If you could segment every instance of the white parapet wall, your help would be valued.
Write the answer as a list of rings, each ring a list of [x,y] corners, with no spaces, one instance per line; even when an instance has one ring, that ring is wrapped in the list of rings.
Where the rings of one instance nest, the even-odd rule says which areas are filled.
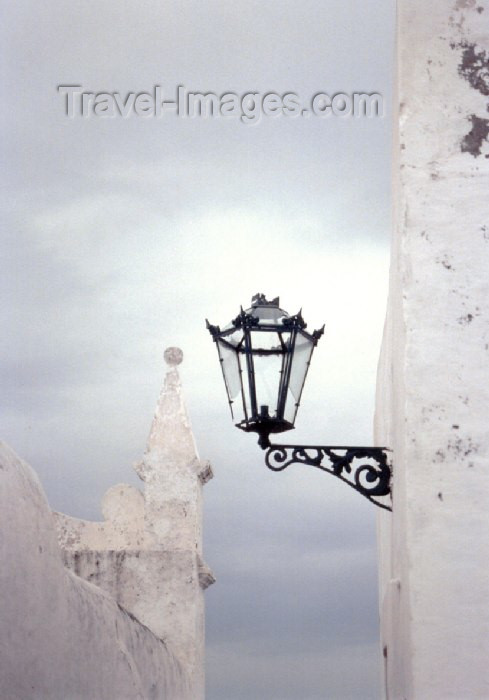
[[[123,483],[111,488],[102,499],[103,522],[90,522],[51,512],[35,473],[5,445],[0,444],[0,510],[2,514],[0,588],[1,651],[0,660],[0,700],[203,700],[205,692],[204,675],[204,591],[215,579],[202,558],[202,486],[213,476],[210,464],[199,459],[184,402],[177,368],[184,355],[177,347],[165,350],[167,371],[142,461],[133,466],[144,483],[144,491]]]
[[[109,595],[97,587],[79,578],[64,567],[51,511],[41,486],[33,470],[4,443],[0,443],[0,511],[2,515],[0,585],[0,697],[4,700],[194,700],[186,670],[166,644],[125,610]]]
[[[489,3],[485,0],[398,0],[397,128],[394,145],[394,226],[389,303],[378,380],[375,442],[393,447],[393,514],[379,513],[380,591],[384,697],[390,700],[472,700],[489,698],[489,378],[489,111]]]
[[[144,483],[144,492],[125,483],[110,488],[102,500],[103,522],[93,522],[76,519],[61,513],[54,514],[65,565],[77,575],[101,588],[156,635],[167,643],[179,660],[189,679],[192,700],[203,700],[205,694],[204,671],[204,591],[215,579],[202,559],[202,487],[213,476],[210,463],[199,459],[183,398],[178,369],[184,355],[178,347],[165,350],[165,360],[168,366],[163,388],[159,397],[143,459],[133,466]]]

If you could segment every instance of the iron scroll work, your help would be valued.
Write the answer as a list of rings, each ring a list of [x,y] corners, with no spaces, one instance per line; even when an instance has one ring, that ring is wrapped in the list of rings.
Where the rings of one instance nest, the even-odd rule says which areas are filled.
[[[301,446],[269,444],[266,448],[265,462],[268,468],[277,472],[282,471],[292,464],[309,465],[334,475],[350,486],[377,506],[386,510],[393,511],[390,503],[391,489],[391,467],[389,457],[390,449],[383,447],[306,446]]]

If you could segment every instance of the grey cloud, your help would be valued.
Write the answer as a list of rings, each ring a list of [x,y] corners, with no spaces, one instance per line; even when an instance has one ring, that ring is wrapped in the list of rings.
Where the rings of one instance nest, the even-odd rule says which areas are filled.
[[[200,453],[213,461],[215,475],[205,490],[205,556],[219,580],[207,593],[209,700],[366,700],[377,695],[377,623],[373,507],[331,477],[293,469],[279,476],[267,471],[255,439],[234,429],[228,413],[215,351],[204,325],[204,317],[223,325],[256,291],[282,296],[284,305],[303,309],[311,327],[327,322],[326,335],[314,358],[292,441],[370,442],[376,362],[382,328],[389,230],[389,120],[264,120],[254,128],[221,120],[67,120],[55,85],[76,81],[93,90],[145,90],[157,82],[172,92],[177,84],[204,91],[294,91],[305,97],[316,91],[379,90],[390,103],[393,3],[295,2],[224,2],[68,3],[20,1],[9,7],[2,31],[8,101],[2,115],[8,170],[3,196],[3,271],[0,283],[5,334],[0,345],[3,437],[38,471],[53,507],[80,517],[100,518],[100,499],[107,488],[121,480],[139,485],[130,464],[142,454],[164,372],[162,353],[166,345],[182,345],[185,355],[181,374]]]

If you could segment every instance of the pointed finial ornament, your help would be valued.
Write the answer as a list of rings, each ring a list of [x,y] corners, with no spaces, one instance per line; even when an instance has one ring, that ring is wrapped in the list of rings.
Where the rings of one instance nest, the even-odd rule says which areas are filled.
[[[142,480],[147,482],[150,477],[155,478],[167,469],[175,470],[177,464],[188,465],[198,457],[191,428],[183,397],[178,367],[183,362],[183,352],[179,347],[170,346],[165,349],[163,356],[167,366],[164,384],[159,397],[151,427],[143,460],[133,465],[135,470]]]
[[[280,301],[278,296],[270,301],[267,300],[265,295],[261,293],[258,293],[252,296],[252,307],[260,305],[261,306],[279,306]]]

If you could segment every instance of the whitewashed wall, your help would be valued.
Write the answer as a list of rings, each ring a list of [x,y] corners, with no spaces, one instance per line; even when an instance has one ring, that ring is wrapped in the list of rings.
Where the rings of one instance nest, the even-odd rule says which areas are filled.
[[[134,467],[144,483],[144,491],[123,483],[109,489],[102,502],[104,522],[90,522],[51,512],[35,473],[5,445],[0,446],[0,510],[2,514],[0,588],[1,651],[0,658],[0,699],[12,700],[203,700],[205,692],[204,675],[204,589],[215,580],[202,558],[202,486],[213,476],[210,464],[199,460],[185,406],[177,366],[184,356],[177,347],[164,351],[168,367],[143,458]]]
[[[11,700],[193,700],[185,670],[166,645],[148,629],[122,609],[113,598],[95,586],[80,579],[64,567],[52,515],[41,486],[33,470],[16,456],[4,443],[0,443],[0,510],[2,517],[0,548],[1,563],[0,572],[0,698]]]
[[[168,366],[164,383],[156,408],[143,459],[133,466],[144,483],[144,492],[124,483],[112,487],[103,498],[102,507],[105,520],[101,523],[79,520],[56,512],[55,517],[64,562],[76,575],[98,586],[111,595],[118,603],[169,645],[188,675],[192,700],[203,700],[205,694],[204,667],[205,658],[204,591],[215,579],[202,558],[202,487],[213,476],[210,464],[199,459],[184,402],[178,367],[184,356],[179,348],[167,348],[164,355]]]
[[[394,448],[394,514],[379,513],[380,587],[384,693],[388,699],[468,700],[489,698],[489,418],[489,140],[489,3],[485,0],[398,0],[397,131],[394,146],[394,228],[389,305],[377,385],[376,442]]]

